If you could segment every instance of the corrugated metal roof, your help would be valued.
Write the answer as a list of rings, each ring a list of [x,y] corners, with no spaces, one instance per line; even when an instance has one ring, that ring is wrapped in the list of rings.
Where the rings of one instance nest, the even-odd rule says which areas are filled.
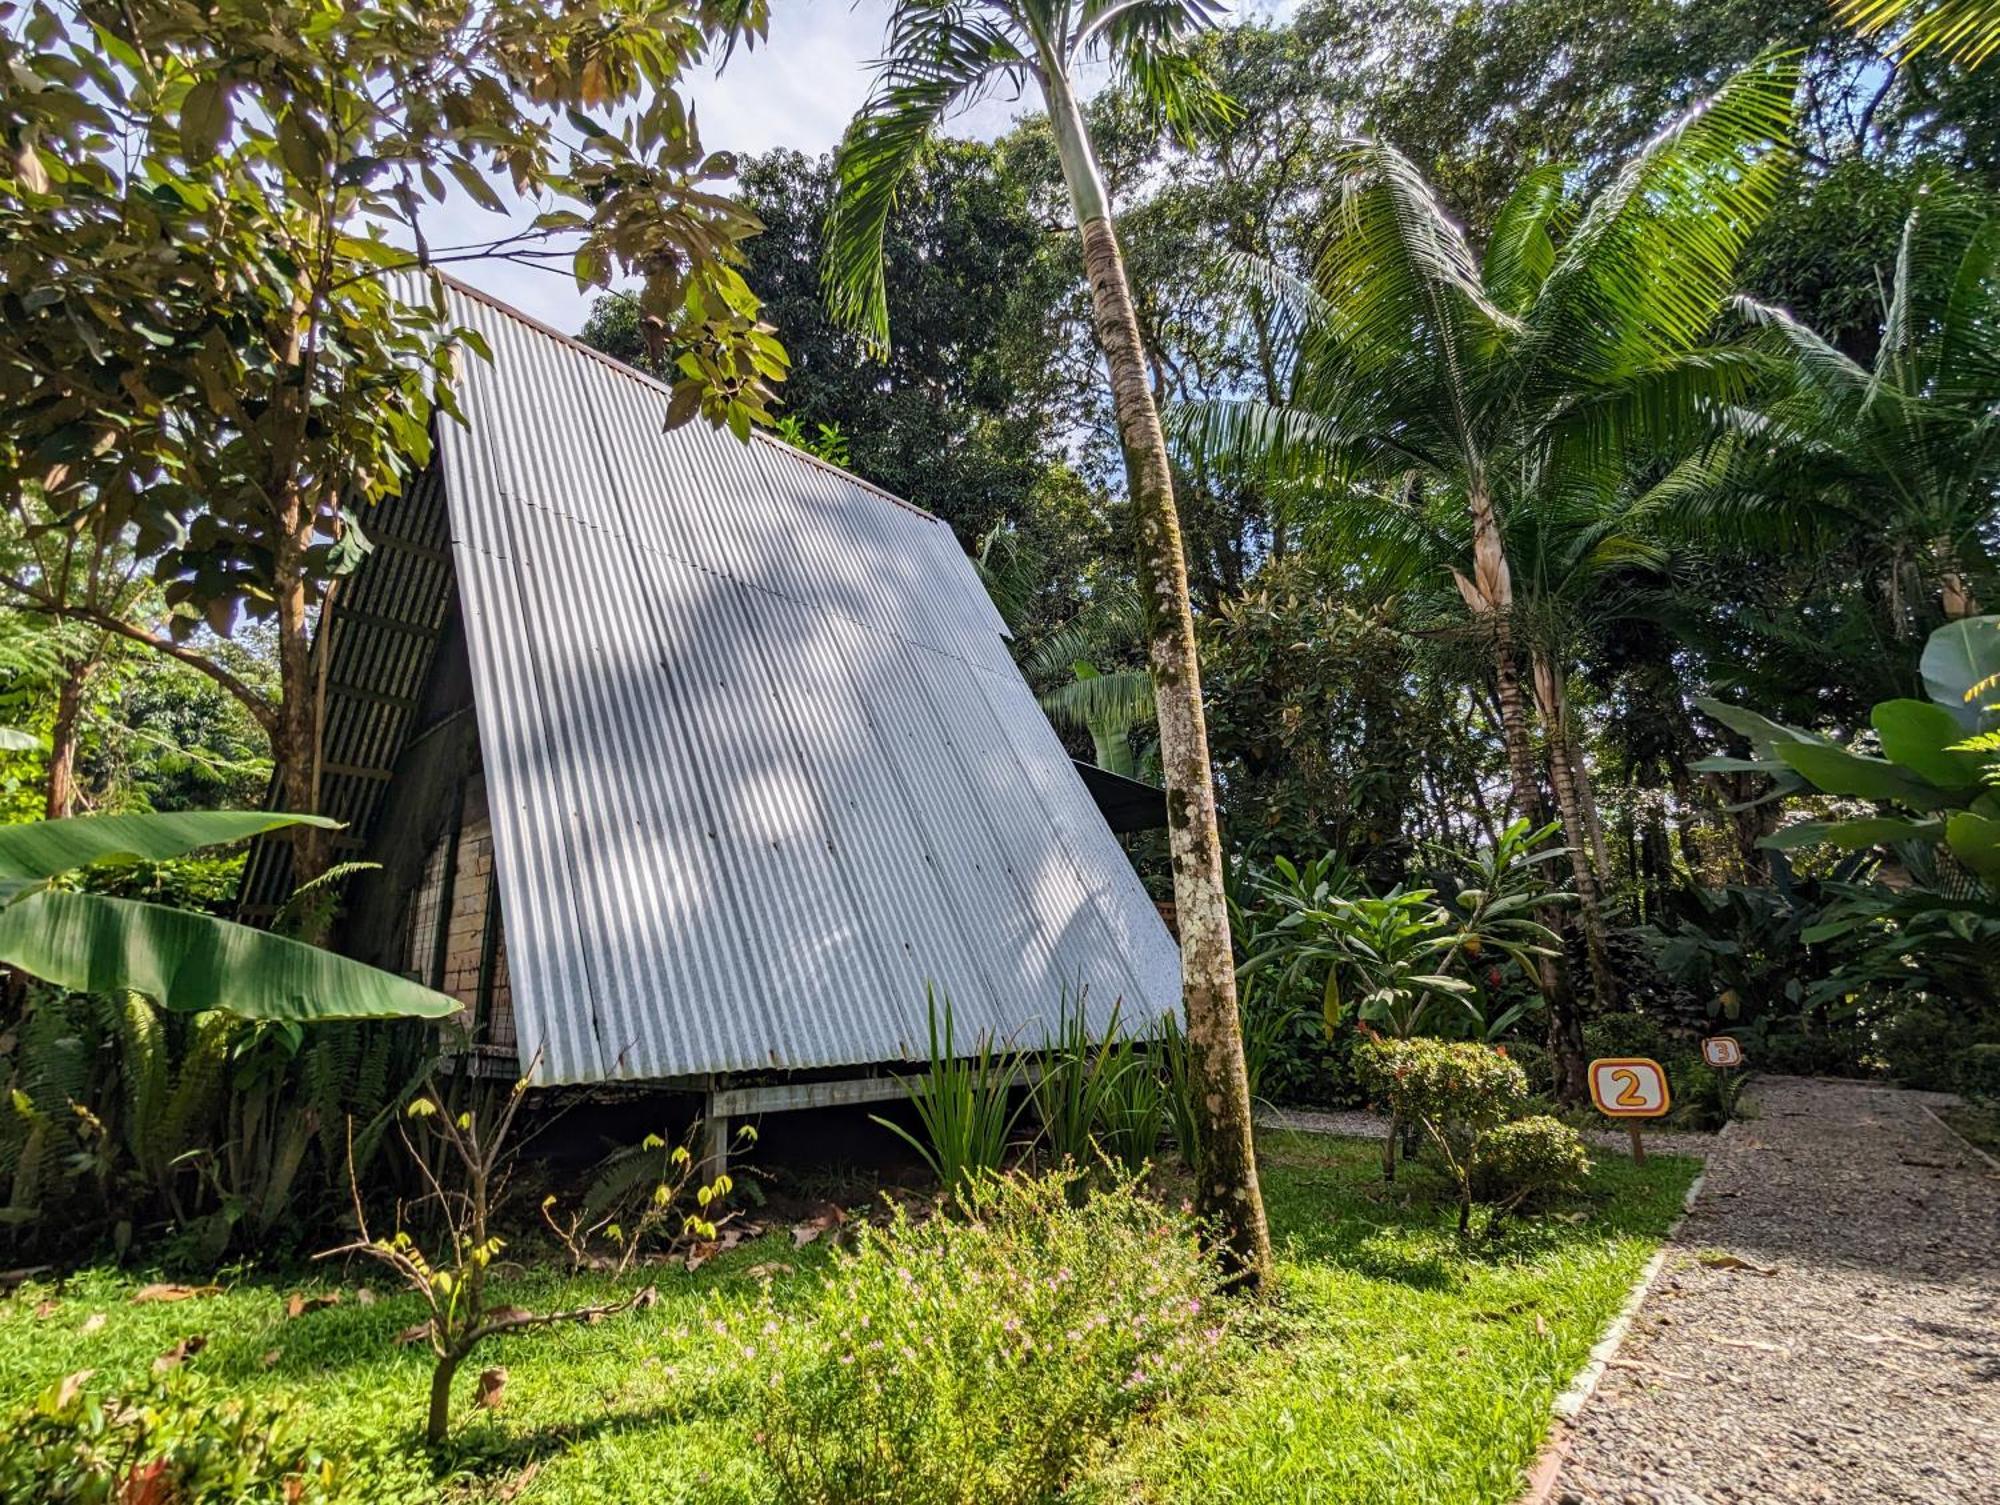
[[[521,1053],[551,1083],[906,1060],[926,1053],[925,985],[952,998],[962,1041],[984,1032],[1036,1044],[1065,991],[1085,987],[1100,1023],[1117,1000],[1131,1022],[1178,1009],[1178,955],[1166,930],[1008,654],[1001,620],[949,528],[928,514],[771,439],[743,444],[698,424],[663,435],[661,386],[464,288],[453,287],[453,316],[488,339],[493,361],[466,361],[459,394],[467,425],[443,425],[439,448],[486,771]]]

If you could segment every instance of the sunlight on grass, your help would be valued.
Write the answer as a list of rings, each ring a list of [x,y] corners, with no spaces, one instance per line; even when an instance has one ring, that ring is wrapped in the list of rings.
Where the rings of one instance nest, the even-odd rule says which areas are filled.
[[[1507,1502],[1546,1433],[1551,1401],[1578,1369],[1673,1218],[1698,1166],[1693,1161],[1657,1157],[1642,1170],[1616,1158],[1596,1161],[1591,1197],[1571,1213],[1511,1226],[1495,1245],[1460,1246],[1442,1180],[1423,1166],[1402,1166],[1395,1186],[1382,1184],[1376,1146],[1300,1135],[1267,1136],[1264,1184],[1282,1264],[1282,1291],[1272,1318],[1284,1341],[1265,1350],[1233,1392],[1191,1413],[1167,1417],[1135,1440],[1105,1481],[1107,1497],[1292,1502]]]
[[[1082,1493],[1107,1500],[1506,1502],[1546,1431],[1549,1403],[1582,1361],[1678,1208],[1695,1164],[1659,1156],[1642,1171],[1617,1158],[1598,1161],[1591,1196],[1568,1212],[1512,1226],[1496,1244],[1460,1245],[1442,1182],[1418,1164],[1384,1187],[1374,1145],[1276,1133],[1265,1144],[1266,1192],[1283,1265],[1280,1296],[1249,1317],[1258,1355],[1228,1393],[1190,1410],[1167,1410],[1136,1431]],[[749,1422],[741,1363],[711,1326],[719,1303],[746,1300],[773,1266],[778,1305],[811,1301],[828,1253],[773,1236],[736,1250],[694,1275],[653,1273],[662,1301],[651,1310],[490,1345],[471,1367],[507,1366],[506,1405],[494,1414],[459,1410],[440,1476],[413,1440],[421,1425],[428,1352],[394,1340],[420,1313],[400,1294],[362,1304],[356,1282],[247,1276],[213,1297],[135,1305],[140,1276],[86,1270],[57,1291],[31,1285],[0,1304],[0,1401],[16,1405],[64,1374],[91,1368],[104,1388],[142,1387],[155,1357],[193,1333],[209,1339],[194,1367],[220,1386],[300,1404],[318,1445],[358,1456],[378,1478],[380,1500],[754,1502],[773,1497]],[[614,1280],[535,1271],[508,1282],[507,1299],[531,1306],[592,1299],[622,1287]],[[313,1289],[343,1290],[339,1305],[287,1320],[286,1297]]]

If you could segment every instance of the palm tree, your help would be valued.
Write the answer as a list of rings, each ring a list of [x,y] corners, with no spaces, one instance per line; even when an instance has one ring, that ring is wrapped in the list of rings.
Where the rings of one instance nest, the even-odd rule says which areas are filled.
[[[1531,171],[1501,210],[1482,261],[1414,164],[1388,145],[1363,141],[1346,150],[1346,185],[1330,211],[1323,250],[1308,279],[1245,264],[1244,273],[1284,299],[1294,328],[1287,401],[1227,400],[1193,408],[1176,422],[1196,449],[1217,464],[1254,464],[1271,477],[1318,487],[1331,507],[1344,505],[1360,481],[1421,511],[1447,506],[1461,518],[1466,553],[1452,580],[1489,645],[1516,812],[1538,824],[1542,806],[1518,653],[1514,579],[1502,528],[1509,508],[1570,491],[1596,496],[1620,484],[1630,453],[1709,423],[1718,404],[1741,394],[1753,364],[1748,355],[1703,344],[1730,294],[1735,259],[1789,171],[1796,68],[1767,56],[1655,138],[1580,209],[1558,164]],[[1579,909],[1599,998],[1612,998],[1601,911],[1587,903]],[[1581,1084],[1580,1035],[1572,1006],[1551,1010],[1573,1091]],[[1585,844],[1587,825],[1558,777],[1564,829],[1573,851]]]
[[[1869,37],[1908,21],[1908,25],[1892,42],[1891,51],[1903,61],[1935,48],[1949,58],[1975,68],[2000,51],[2000,0],[1896,0],[1843,0],[1841,17]]]
[[[951,110],[1000,85],[1041,92],[1078,225],[1097,339],[1104,354],[1139,541],[1138,584],[1146,605],[1148,662],[1154,686],[1183,966],[1183,997],[1197,1099],[1204,1107],[1198,1199],[1245,1284],[1258,1284],[1270,1270],[1270,1245],[1257,1177],[1225,894],[1223,860],[1202,706],[1196,641],[1168,453],[1149,383],[1136,310],[1076,83],[1078,63],[1100,59],[1183,133],[1230,110],[1189,47],[1218,14],[1211,0],[894,0],[873,92],[843,139],[837,160],[837,194],[828,229],[825,283],[834,314],[884,346],[889,336],[882,239],[897,194],[936,126]]]
[[[1815,535],[1872,542],[1883,614],[1896,637],[1914,641],[1938,623],[1978,614],[2000,579],[1987,542],[2000,480],[2000,208],[1993,200],[1934,185],[1906,220],[1874,362],[1863,366],[1785,311],[1744,297],[1736,305],[1784,365],[1790,380],[1780,395],[1755,412],[1737,411],[1735,428],[1711,467],[1716,484],[1690,505],[1698,524],[1762,545],[1794,545]]]

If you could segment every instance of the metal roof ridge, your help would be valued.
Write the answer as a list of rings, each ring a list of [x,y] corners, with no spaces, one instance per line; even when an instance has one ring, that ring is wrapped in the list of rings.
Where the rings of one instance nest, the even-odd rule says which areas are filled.
[[[445,285],[602,364],[617,373],[665,395],[673,390],[667,383],[551,325],[496,296],[448,272],[430,268]],[[802,461],[825,470],[901,508],[933,522],[942,523],[940,516],[882,487],[762,429],[752,429],[752,437]]]

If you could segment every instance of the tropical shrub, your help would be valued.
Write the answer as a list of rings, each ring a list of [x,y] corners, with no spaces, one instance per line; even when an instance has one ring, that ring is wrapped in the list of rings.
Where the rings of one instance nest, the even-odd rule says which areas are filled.
[[[1665,1028],[1657,1021],[1635,1012],[1620,1012],[1600,1016],[1584,1025],[1584,1038],[1587,1052],[1593,1058],[1629,1056],[1664,1060],[1682,1047],[1670,1044]]]
[[[1982,1106],[2000,1106],[2000,1041],[1978,1043],[1966,1048],[1956,1058],[1954,1073],[1958,1089],[1965,1097]]]
[[[1368,893],[1353,870],[1333,855],[1298,865],[1282,857],[1250,876],[1232,917],[1244,955],[1238,970],[1247,1033],[1268,1033],[1262,1049],[1280,1098],[1349,1105],[1362,1091],[1349,1055],[1358,1034],[1341,1026],[1353,1023],[1400,1039],[1421,1033],[1465,1036],[1496,1043],[1542,1009],[1540,962],[1558,952],[1557,938],[1538,916],[1571,903],[1571,895],[1550,888],[1544,870],[1563,850],[1549,844],[1555,828],[1515,822],[1479,850],[1431,847],[1438,887],[1397,886],[1378,896]]]
[[[970,1217],[915,1221],[899,1206],[886,1227],[861,1229],[859,1246],[827,1276],[821,1297],[804,1311],[769,1297],[736,1320],[745,1361],[758,1376],[758,1434],[784,1500],[819,1505],[875,1500],[921,1505],[983,1501],[1047,1502],[1062,1499],[1086,1462],[1112,1441],[1127,1420],[1171,1394],[1179,1397],[1219,1382],[1231,1345],[1219,1308],[1220,1274],[1188,1217],[1151,1202],[1125,1180],[1072,1202],[1067,1174],[977,1179],[961,1194]]]
[[[1576,1131],[1551,1116],[1535,1115],[1496,1125],[1481,1141],[1473,1169],[1471,1195],[1492,1209],[1490,1227],[1540,1194],[1576,1190],[1589,1175],[1589,1156]]]
[[[215,1397],[200,1377],[178,1372],[156,1381],[149,1391],[127,1396],[91,1392],[88,1372],[62,1379],[12,1415],[0,1435],[0,1505],[142,1505],[328,1505],[389,1499],[375,1478],[315,1450],[302,1439],[296,1413],[269,1403]]]
[[[138,993],[97,996],[32,985],[24,989],[22,1010],[0,1040],[0,1182],[6,1222],[41,1254],[63,1253],[111,1234],[121,1243],[165,1234],[169,1259],[210,1266],[233,1246],[304,1237],[349,1203],[347,1122],[353,1121],[352,1163],[365,1179],[380,1151],[384,1130],[435,1059],[435,1042],[423,1025],[407,1021],[332,1021],[307,1025],[248,1020],[213,1011],[186,1016],[162,1010]]]
[[[1524,1072],[1502,1051],[1470,1041],[1373,1040],[1356,1049],[1364,1079],[1391,1106],[1392,1126],[1397,1122],[1418,1124],[1458,1191],[1460,1232],[1469,1232],[1471,1213],[1491,1137],[1519,1113],[1527,1101],[1528,1085]],[[1533,1136],[1524,1136],[1512,1152],[1524,1167],[1532,1166],[1534,1153],[1544,1155],[1551,1166],[1560,1164],[1562,1157],[1551,1145],[1532,1152],[1524,1146]],[[1521,1196],[1537,1188],[1530,1184]]]

